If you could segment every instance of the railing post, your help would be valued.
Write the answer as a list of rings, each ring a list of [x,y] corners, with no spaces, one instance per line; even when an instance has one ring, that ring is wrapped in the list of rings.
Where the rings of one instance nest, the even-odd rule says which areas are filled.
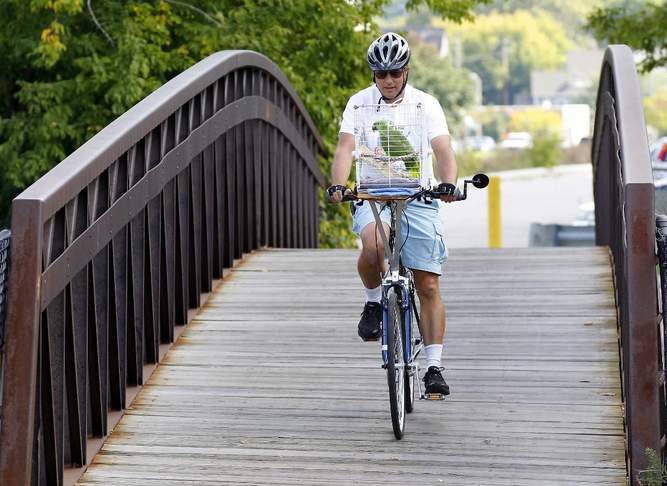
[[[646,467],[645,448],[650,447],[660,454],[660,414],[658,362],[659,358],[656,296],[657,292],[655,273],[655,223],[653,206],[652,185],[638,184],[627,184],[625,197],[627,250],[627,291],[628,347],[629,356],[624,360],[627,369],[626,398],[628,417],[630,454],[633,471],[637,472]]]
[[[601,72],[598,94],[592,152],[596,214],[596,240],[598,245],[608,245],[612,252],[620,332],[622,373],[626,421],[627,447],[631,484],[638,484],[647,465],[646,447],[661,453],[660,414],[660,376],[658,363],[660,359],[658,328],[658,306],[656,281],[654,189],[647,143],[640,89],[632,53],[627,46],[609,46],[605,54]]]
[[[30,484],[33,450],[34,426],[35,411],[37,406],[36,391],[39,339],[40,307],[40,283],[42,258],[41,237],[41,202],[36,200],[19,200],[14,201],[12,209],[12,262],[9,279],[8,307],[5,350],[3,368],[2,417],[11,417],[11,421],[3,419],[0,426],[0,483],[4,486],[26,486]]]

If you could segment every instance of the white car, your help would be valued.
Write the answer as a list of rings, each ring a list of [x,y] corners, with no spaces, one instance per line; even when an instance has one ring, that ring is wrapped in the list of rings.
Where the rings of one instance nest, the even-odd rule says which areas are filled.
[[[595,206],[593,201],[590,201],[579,205],[575,220],[573,221],[572,225],[581,227],[584,226],[595,226]]]
[[[501,148],[513,150],[519,150],[529,148],[532,146],[532,137],[530,133],[526,132],[509,132],[505,138],[505,139],[501,141],[500,146]]]
[[[471,150],[485,152],[489,152],[495,149],[496,144],[493,138],[489,136],[477,136],[473,137],[466,137],[464,140],[465,146],[467,150]]]

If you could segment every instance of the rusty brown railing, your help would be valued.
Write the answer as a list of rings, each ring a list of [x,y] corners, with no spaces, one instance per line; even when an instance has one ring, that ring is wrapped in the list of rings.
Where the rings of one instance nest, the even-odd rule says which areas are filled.
[[[144,383],[143,365],[159,360],[159,344],[173,341],[175,324],[185,324],[189,308],[199,307],[201,293],[211,290],[212,281],[242,255],[260,247],[316,247],[318,239],[318,186],[324,182],[316,158],[324,149],[315,126],[283,74],[265,57],[249,51],[226,51],[208,57],[169,82],[121,116],[15,199],[12,210],[12,251],[0,437],[0,485],[62,484],[65,465],[81,466],[87,462],[87,439],[108,434],[107,412],[126,407],[126,387]]]
[[[661,452],[659,393],[661,378],[659,366],[658,299],[656,280],[654,189],[639,84],[632,53],[627,46],[609,46],[605,54],[599,84],[592,152],[597,244],[608,246],[612,255],[619,323],[623,394],[625,406],[628,457],[632,484],[636,484],[639,472],[647,466],[645,447]]]

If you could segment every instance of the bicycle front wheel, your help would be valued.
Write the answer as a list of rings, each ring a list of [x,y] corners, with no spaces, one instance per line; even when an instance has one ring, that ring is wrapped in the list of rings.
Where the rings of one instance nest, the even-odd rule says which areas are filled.
[[[405,408],[407,413],[413,412],[414,408],[416,383],[417,375],[416,369],[411,369],[409,368],[415,364],[411,362],[406,364],[404,371],[405,379],[404,392],[405,390]],[[411,342],[406,342],[405,345],[409,352],[407,353],[411,358],[414,354],[415,344],[415,338],[414,313],[410,320],[411,332],[409,333]],[[404,340],[405,341],[407,323],[402,319],[402,325]]]
[[[401,439],[404,433],[406,412],[405,407],[405,366],[403,354],[402,322],[402,310],[395,289],[391,288],[388,293],[388,303],[387,344],[387,374],[389,393],[391,417],[394,434],[397,439]]]

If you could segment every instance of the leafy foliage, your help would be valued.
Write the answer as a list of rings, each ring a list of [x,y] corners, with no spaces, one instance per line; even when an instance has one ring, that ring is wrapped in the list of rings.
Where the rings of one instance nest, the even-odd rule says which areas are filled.
[[[560,147],[561,141],[559,134],[547,130],[538,132],[533,138],[532,146],[526,150],[526,155],[532,167],[552,167],[558,165],[561,160],[561,151]]]
[[[518,131],[531,133],[532,139],[532,146],[525,150],[525,156],[532,167],[552,167],[559,164],[561,160],[561,130],[562,122],[560,113],[534,108],[511,113],[509,120],[508,129],[512,131]]]
[[[479,6],[474,10],[478,14],[503,13],[511,13],[521,10],[529,10],[540,9],[547,12],[560,22],[567,31],[568,35],[582,37],[586,16],[596,7],[603,5],[604,0],[542,0],[538,2],[534,0],[494,0],[488,5]]]
[[[613,44],[618,43],[626,44],[632,48],[643,53],[645,57],[639,66],[642,71],[647,72],[659,66],[667,66],[667,37],[665,33],[665,25],[667,25],[667,2],[641,1],[636,0],[622,4],[614,4],[595,9],[588,17],[587,27],[597,39]]]
[[[412,54],[410,72],[410,83],[416,87],[434,96],[441,103],[451,129],[461,123],[463,109],[472,105],[474,98],[474,85],[471,79],[471,74],[468,70],[455,68],[451,63],[451,58],[440,58],[435,48],[430,45],[422,44],[415,40],[410,39]]]
[[[655,95],[649,97],[645,97],[643,101],[645,114],[647,123],[657,129],[662,134],[667,134],[667,88],[664,88],[656,92]]]
[[[530,132],[534,137],[540,133],[552,133],[556,134],[561,132],[562,120],[560,113],[553,111],[549,111],[539,108],[530,108],[524,110],[516,111],[511,113],[509,119],[508,130],[514,131]]]
[[[662,486],[667,480],[667,466],[661,463],[660,457],[654,449],[646,448],[644,452],[647,459],[648,465],[647,469],[640,472],[639,477],[639,484],[642,486]]]
[[[43,174],[106,125],[172,77],[211,53],[225,49],[251,49],[265,54],[283,70],[303,101],[322,135],[330,154],[335,146],[341,113],[349,96],[367,84],[370,77],[365,62],[366,48],[376,33],[372,20],[390,0],[110,0],[102,2],[88,2],[81,0],[3,0],[0,4],[0,53],[4,63],[0,79],[0,213],[6,218],[11,197]],[[354,244],[349,229],[349,214],[345,206],[324,205],[321,243],[325,246]],[[410,0],[410,8],[426,3],[435,11],[453,20],[467,18],[470,8],[486,0]],[[322,170],[328,175],[331,162],[322,160]]]
[[[482,78],[484,104],[512,104],[517,95],[529,92],[530,82],[530,72],[534,69],[558,68],[565,61],[565,54],[571,43],[562,25],[546,12],[538,10],[532,13],[524,10],[518,10],[509,14],[491,13],[477,18],[474,24],[457,25],[449,23],[436,23],[446,28],[451,39],[460,39],[465,53],[462,66],[475,72]]]

